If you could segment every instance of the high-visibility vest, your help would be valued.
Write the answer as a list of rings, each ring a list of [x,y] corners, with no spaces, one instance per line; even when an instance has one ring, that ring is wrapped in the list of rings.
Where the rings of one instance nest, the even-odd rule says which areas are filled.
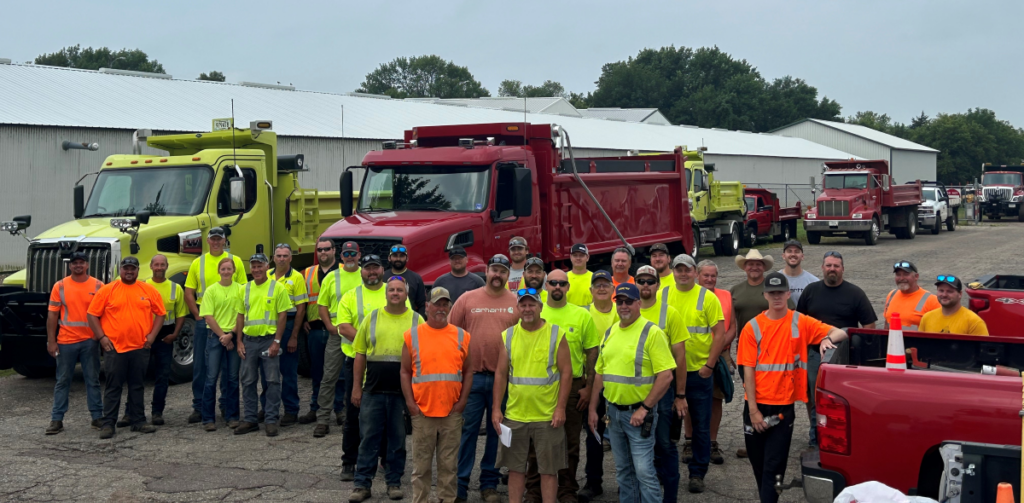
[[[434,360],[425,373],[421,360],[421,351],[418,336],[418,324],[414,324],[410,331],[411,341],[411,347],[410,356],[412,360],[413,374],[411,381],[414,387],[418,384],[437,382],[462,382],[462,358],[457,358],[458,363],[455,368],[431,368],[436,365],[443,366],[444,360]],[[459,354],[463,351],[464,330],[457,326],[457,345],[456,349]],[[450,363],[455,363],[456,359],[452,359]]]
[[[379,309],[375,309],[370,315],[369,328],[368,332],[369,338],[369,344],[366,355],[366,360],[372,362],[390,362],[401,363],[401,355],[379,355],[375,354],[375,350],[377,343],[377,324]],[[414,311],[412,313],[412,326],[411,330],[415,332],[417,326],[421,322],[419,314]],[[401,343],[404,344],[404,337]]]
[[[560,378],[556,363],[556,359],[558,344],[558,336],[559,326],[552,324],[549,346],[547,365],[542,368],[537,365],[531,365],[528,357],[515,358],[518,354],[513,355],[512,344],[515,326],[506,329],[506,337],[505,344],[507,353],[509,357],[509,376],[508,381],[510,385],[543,386],[558,383]],[[514,360],[520,360],[521,364],[516,371],[513,365]]]
[[[606,373],[602,374],[603,380],[607,382],[637,386],[653,385],[656,379],[655,375],[643,376],[643,356],[644,350],[651,328],[656,326],[653,322],[647,321],[642,330],[640,336],[637,341],[635,352],[634,370],[633,374],[628,376]],[[606,331],[601,348],[602,352],[611,333],[612,327]],[[622,405],[631,405],[629,404],[619,404]]]
[[[307,321],[313,321],[320,320],[319,311],[317,305],[320,288],[320,282],[318,281],[319,265],[314,264],[303,271],[303,275],[305,279],[308,298],[308,305],[306,311],[307,317]]]
[[[253,282],[251,281],[245,284],[244,302],[245,316],[244,327],[257,326],[271,326],[276,328],[277,320],[276,313],[272,313],[270,309],[265,308],[263,319],[249,319],[250,299],[250,293]],[[276,281],[268,278],[270,284],[267,295],[267,299],[273,299],[275,289]]]
[[[666,287],[662,289],[662,307],[660,315],[660,321],[659,326],[664,329],[665,323],[667,320],[667,300],[669,293],[671,287]],[[708,291],[707,289],[701,286],[696,286],[699,288],[698,299],[695,308],[696,311],[702,311],[705,297]],[[704,334],[711,333],[711,326],[687,326],[688,331],[692,334]]]
[[[207,254],[203,253],[200,257],[199,272],[199,283],[200,289],[197,293],[197,299],[202,299],[207,288],[206,277],[205,259]],[[233,256],[229,251],[226,258],[233,260]]]
[[[803,362],[799,353],[795,354],[792,362],[778,362],[762,363],[760,360],[762,333],[755,317],[749,321],[753,331],[755,340],[757,347],[757,355],[755,355],[755,370],[767,372],[781,372],[792,371],[796,369],[801,369],[806,373],[807,367],[807,362]],[[799,326],[799,319],[800,313],[795,311],[791,311],[793,315],[791,323],[791,338],[794,342],[800,339]]]
[[[897,291],[898,290],[893,290],[888,294],[883,311],[883,318],[887,318],[884,321],[883,329],[889,329],[889,316],[885,315],[888,311],[892,299]],[[924,296],[923,294],[915,308],[915,311],[920,312],[924,309],[928,299],[933,295],[929,292],[925,291]],[[917,331],[919,325],[907,325],[902,327],[905,330]]]
[[[64,288],[64,279],[60,279],[58,290],[60,300],[58,304],[60,307],[60,316],[58,320],[58,325],[66,327],[88,327],[88,319],[76,320],[71,320],[69,317],[69,311]],[[96,280],[95,288],[93,293],[98,292],[104,284],[98,280]],[[49,305],[53,305],[52,300]]]

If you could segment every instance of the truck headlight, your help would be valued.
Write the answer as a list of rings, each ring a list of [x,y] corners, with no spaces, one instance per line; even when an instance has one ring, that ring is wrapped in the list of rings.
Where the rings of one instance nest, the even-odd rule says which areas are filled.
[[[861,213],[855,213],[852,215],[852,219],[861,219],[863,218],[863,214]]]
[[[1018,202],[1022,200],[1020,199],[1024,199],[1024,195],[1016,195],[1011,198],[1011,202]]]

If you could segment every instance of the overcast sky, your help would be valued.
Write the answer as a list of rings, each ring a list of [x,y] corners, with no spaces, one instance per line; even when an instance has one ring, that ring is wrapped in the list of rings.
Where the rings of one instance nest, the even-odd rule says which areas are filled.
[[[931,116],[982,107],[994,110],[998,117],[1024,128],[1024,101],[1020,92],[1024,78],[1023,1],[828,0],[771,2],[746,0],[703,2],[671,1],[542,1],[498,2],[477,1],[301,2],[102,2],[102,8],[79,2],[12,2],[4,8],[5,25],[0,36],[0,57],[22,62],[69,45],[141,48],[176,78],[193,79],[201,72],[221,70],[231,82],[246,81],[291,84],[302,90],[343,92],[355,90],[368,72],[394,57],[433,54],[467,67],[495,96],[501,79],[517,79],[533,85],[552,78],[575,92],[593,91],[603,64],[626,59],[644,48],[716,46],[756,66],[767,80],[786,75],[802,78],[842,105],[844,117],[865,109],[887,114],[903,123],[923,111]]]

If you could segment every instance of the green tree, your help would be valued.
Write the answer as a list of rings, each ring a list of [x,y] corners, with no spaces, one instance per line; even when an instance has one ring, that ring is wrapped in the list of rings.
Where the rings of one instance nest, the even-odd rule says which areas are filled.
[[[222,72],[216,71],[211,71],[209,74],[205,73],[201,73],[197,80],[206,81],[226,82],[226,76]]]
[[[129,50],[125,49],[114,51],[106,47],[95,48],[89,47],[83,49],[78,45],[63,48],[54,53],[37,56],[34,61],[35,64],[63,67],[96,70],[103,68],[107,68],[159,73],[166,73],[162,65],[154,59],[150,60],[146,53],[138,49]]]
[[[499,96],[508,97],[555,97],[570,98],[566,92],[563,85],[555,81],[547,80],[539,86],[527,85],[523,85],[521,81],[515,80],[503,80],[499,87]]]
[[[847,123],[859,125],[887,133],[892,134],[895,126],[891,118],[886,114],[881,114],[871,111],[861,111],[846,119]]]
[[[453,204],[440,192],[440,185],[428,189],[429,180],[425,178],[414,178],[407,174],[396,174],[394,178],[393,193],[393,208],[409,210],[418,209],[433,209],[450,210]]]
[[[523,86],[521,81],[506,79],[499,83],[498,96],[503,97],[523,97]]]
[[[591,93],[584,95],[581,93],[570,92],[568,99],[573,106],[578,109],[585,109],[590,107]]]
[[[382,64],[376,69],[366,75],[365,80],[356,92],[387,95],[393,98],[421,98],[425,97],[448,98],[475,98],[491,96],[489,92],[477,81],[466,67],[458,66],[435,55],[428,56],[400,57],[390,62]]]

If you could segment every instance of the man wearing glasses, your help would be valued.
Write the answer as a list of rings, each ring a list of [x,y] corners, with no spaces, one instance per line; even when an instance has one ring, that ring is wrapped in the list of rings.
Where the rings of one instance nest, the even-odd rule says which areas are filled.
[[[404,245],[393,245],[390,249],[388,260],[389,269],[385,271],[385,276],[399,276],[406,280],[409,289],[408,292],[409,301],[415,311],[423,315],[426,302],[425,286],[422,277],[417,273],[408,269],[407,264],[409,258],[408,253],[410,250]]]
[[[899,313],[903,330],[916,331],[924,314],[941,307],[936,296],[918,286],[919,274],[915,265],[911,261],[902,260],[895,263],[893,267],[893,273],[897,288],[887,294],[883,314],[883,327],[887,329],[893,314]]]
[[[337,379],[343,363],[339,337],[327,332],[319,314],[318,303],[321,287],[327,277],[338,268],[334,244],[330,238],[321,237],[316,244],[317,263],[305,269],[303,274],[308,294],[308,301],[304,326],[306,341],[310,357],[310,366],[312,389],[309,413],[299,417],[299,424],[306,424],[317,422],[318,400],[322,380],[325,373],[325,356],[329,340],[335,338],[331,352],[335,354],[336,366],[332,369],[335,377],[331,380],[332,390],[327,396],[334,398],[333,408],[340,421],[344,407],[344,386],[337,386]],[[329,416],[331,408],[326,408]]]
[[[939,275],[935,283],[941,308],[924,314],[920,323],[919,331],[926,332],[961,334],[985,336],[989,335],[986,323],[975,313],[961,306],[962,290],[962,283],[959,278],[949,275]]]
[[[270,273],[275,281],[286,290],[293,305],[288,312],[285,330],[282,336],[282,351],[280,361],[280,368],[282,376],[281,401],[285,412],[279,424],[282,427],[291,426],[298,422],[299,403],[298,386],[298,365],[299,361],[298,344],[298,334],[303,324],[296,322],[305,318],[305,311],[308,298],[305,281],[301,274],[291,267],[292,253],[291,246],[283,242],[275,247],[274,255],[275,269]],[[261,395],[261,406],[265,406],[265,390]]]
[[[598,270],[593,273],[590,289],[594,302],[586,308],[591,315],[599,337],[603,338],[605,334],[611,327],[619,322],[619,318],[612,297],[614,290],[611,273],[605,270]],[[587,502],[603,494],[603,459],[604,449],[603,442],[595,437],[591,430],[586,435],[586,454],[587,458],[585,467],[586,483],[576,496],[579,501]],[[604,418],[606,411],[606,402],[603,396],[599,395],[597,407],[598,416]],[[603,438],[605,434],[605,424],[603,420],[598,422],[596,433]],[[593,381],[588,373],[588,389],[592,390]]]

